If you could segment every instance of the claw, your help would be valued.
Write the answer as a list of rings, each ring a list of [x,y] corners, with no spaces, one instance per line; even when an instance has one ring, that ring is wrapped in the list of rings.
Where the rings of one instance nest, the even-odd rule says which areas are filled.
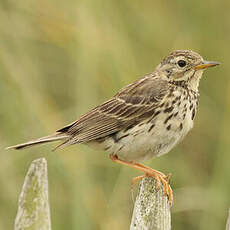
[[[168,198],[170,206],[172,206],[173,202],[173,192],[171,187],[168,183]]]
[[[132,179],[131,188],[131,193],[133,203],[134,201],[134,195],[133,191],[134,187],[135,184],[139,182],[137,181],[139,181],[144,178],[146,177],[146,175],[142,175],[140,176],[135,177]]]
[[[156,178],[156,191],[160,191],[159,190],[161,186],[161,181],[159,176],[154,176],[155,180]],[[149,177],[153,177],[152,175],[148,175]]]
[[[158,190],[159,183],[163,185],[163,189],[164,195],[168,197],[169,203],[171,207],[173,200],[173,192],[169,183],[169,179],[170,175],[166,176],[167,177],[157,176],[156,178],[155,174],[153,177],[156,179],[157,183],[156,189],[157,188]]]
[[[165,180],[168,182],[166,183],[170,183],[170,181],[171,173],[169,173],[165,178]]]
[[[138,183],[138,181],[139,181],[147,176],[149,176],[145,174],[145,175],[138,176],[133,178],[132,180],[131,187],[133,188],[136,183]]]

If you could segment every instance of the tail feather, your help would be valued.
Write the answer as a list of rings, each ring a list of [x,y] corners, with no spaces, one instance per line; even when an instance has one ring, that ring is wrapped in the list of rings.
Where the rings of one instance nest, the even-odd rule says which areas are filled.
[[[55,134],[47,136],[37,139],[29,141],[25,143],[20,144],[8,147],[5,149],[13,149],[18,150],[33,146],[35,145],[42,144],[55,141],[64,140],[68,139],[69,137],[68,135],[57,133],[55,133]]]

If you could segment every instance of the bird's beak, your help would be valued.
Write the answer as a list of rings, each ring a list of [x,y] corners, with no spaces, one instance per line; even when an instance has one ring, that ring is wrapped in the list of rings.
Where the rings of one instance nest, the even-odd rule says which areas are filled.
[[[202,61],[202,63],[195,66],[194,68],[197,70],[205,69],[209,67],[213,67],[220,64],[220,62],[208,61],[204,61],[206,60]]]

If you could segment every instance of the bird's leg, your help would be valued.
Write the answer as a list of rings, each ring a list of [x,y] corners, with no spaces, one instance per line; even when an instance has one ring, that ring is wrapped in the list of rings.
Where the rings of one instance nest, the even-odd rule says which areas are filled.
[[[162,173],[149,167],[139,163],[132,162],[128,162],[120,159],[115,155],[111,154],[110,157],[111,160],[117,163],[119,163],[136,169],[141,171],[145,173],[146,174],[133,178],[132,182],[132,186],[145,177],[152,177],[156,179],[156,188],[158,189],[160,188],[160,184],[162,183],[165,195],[168,196],[169,202],[171,204],[172,204],[173,198],[173,192],[170,185],[169,184],[169,179],[171,175],[170,174],[166,176]]]

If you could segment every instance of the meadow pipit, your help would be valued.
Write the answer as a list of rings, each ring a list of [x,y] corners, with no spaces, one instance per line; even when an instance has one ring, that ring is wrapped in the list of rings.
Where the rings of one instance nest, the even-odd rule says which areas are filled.
[[[145,173],[136,179],[139,179],[145,176],[152,176],[157,180],[158,186],[161,182],[164,186],[164,193],[169,196],[169,201],[172,202],[172,191],[168,181],[168,177],[161,173],[138,162],[168,153],[188,132],[193,126],[194,119],[197,109],[199,93],[198,88],[200,79],[205,69],[220,64],[216,62],[205,61],[200,55],[192,51],[186,50],[176,50],[168,56],[158,65],[154,71],[122,89],[113,97],[104,103],[98,106],[87,113],[74,122],[58,130],[54,134],[8,148],[21,149],[34,145],[53,141],[64,140],[57,148],[75,144],[82,143],[110,153],[110,158],[114,161],[137,169]]]

